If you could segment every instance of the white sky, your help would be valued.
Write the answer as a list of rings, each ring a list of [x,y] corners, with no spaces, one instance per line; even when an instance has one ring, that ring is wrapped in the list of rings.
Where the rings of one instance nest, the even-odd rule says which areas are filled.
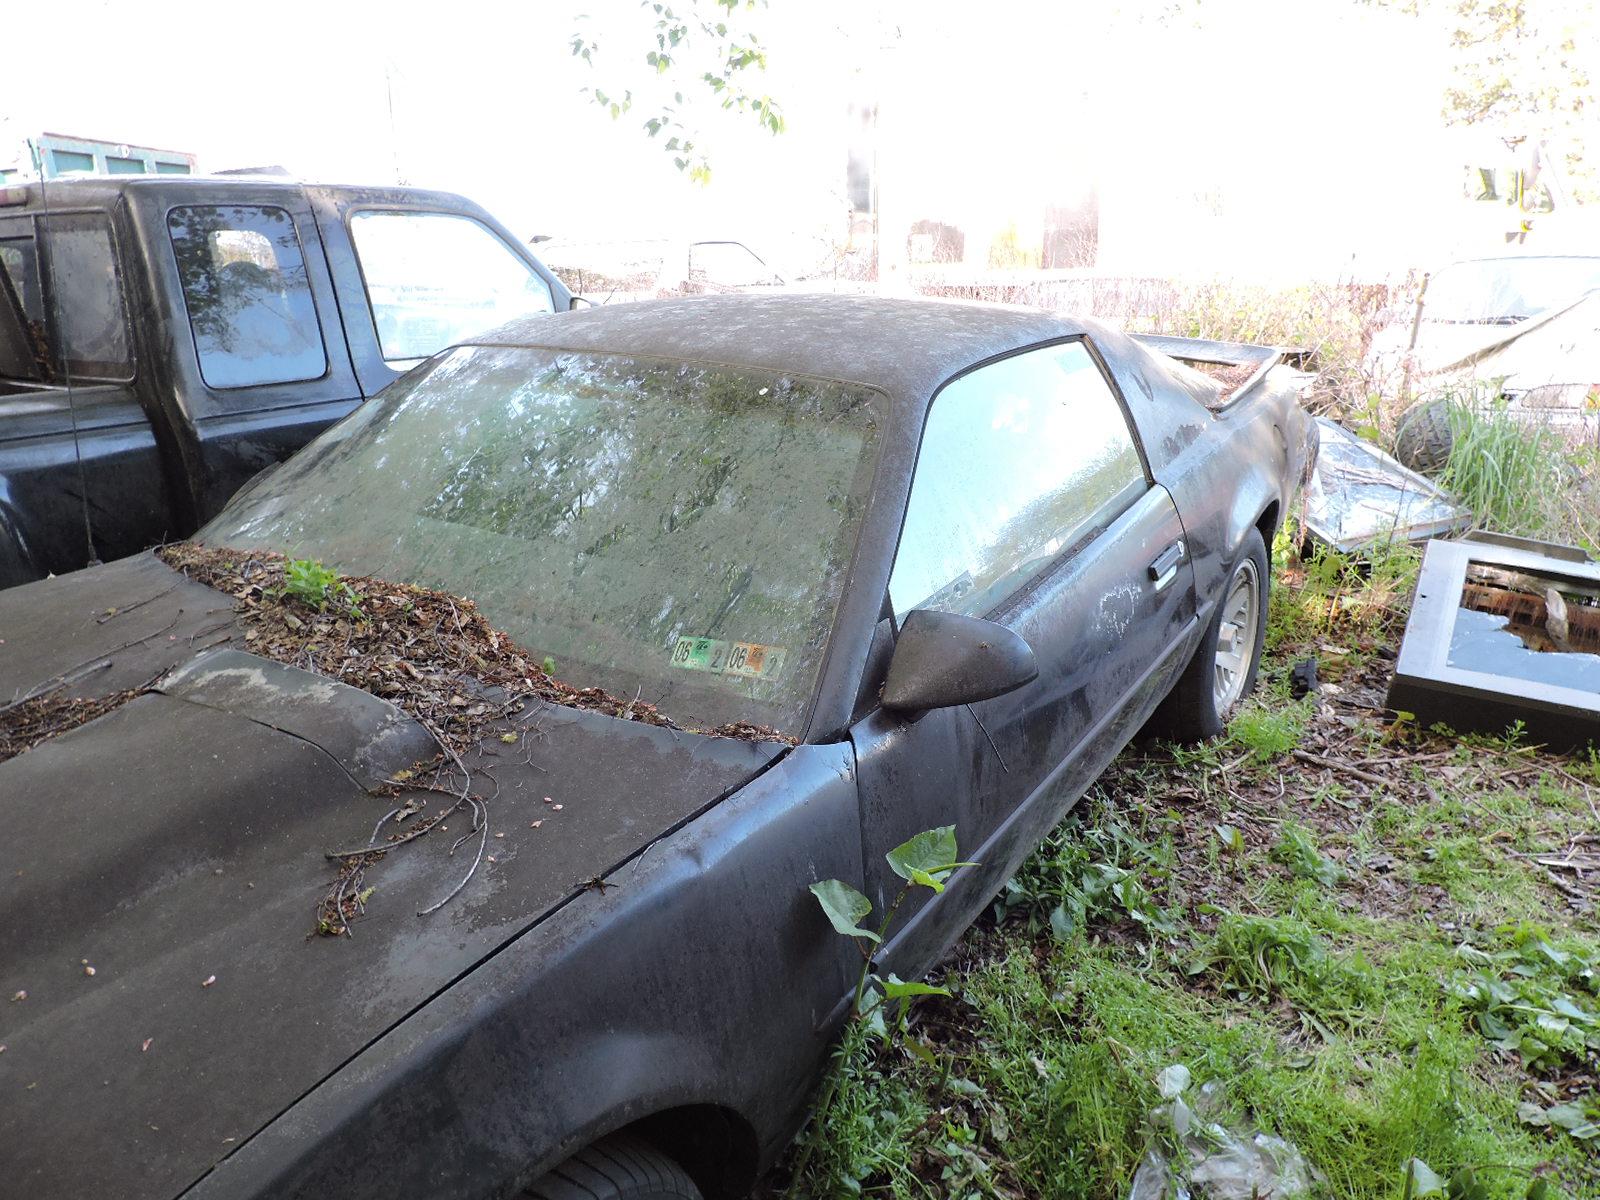
[[[742,237],[764,243],[819,233],[842,216],[847,102],[856,94],[879,101],[883,200],[916,216],[958,220],[1073,194],[1092,178],[1101,185],[1103,234],[1120,237],[1129,269],[1160,269],[1211,237],[1214,255],[1253,255],[1264,263],[1317,258],[1319,270],[1335,270],[1361,245],[1413,237],[1415,198],[1435,146],[1443,62],[1413,21],[1349,0],[1206,0],[1204,31],[1138,14],[1166,6],[1132,3],[1120,13],[1052,0],[775,0],[756,18],[771,52],[767,86],[786,108],[790,131],[775,139],[713,110],[702,115],[715,173],[709,188],[689,184],[637,127],[645,111],[615,123],[578,92],[586,82],[642,85],[645,12],[632,0],[525,0],[521,3],[326,3],[311,20],[289,9],[165,0],[137,4],[58,0],[8,15],[0,101],[6,137],[47,130],[194,151],[205,169],[278,162],[303,177],[346,182],[407,180],[470,194],[519,233],[595,239],[679,234]],[[614,73],[592,70],[571,56],[567,39],[586,9]],[[1208,212],[1220,190],[1229,192],[1225,223]]]

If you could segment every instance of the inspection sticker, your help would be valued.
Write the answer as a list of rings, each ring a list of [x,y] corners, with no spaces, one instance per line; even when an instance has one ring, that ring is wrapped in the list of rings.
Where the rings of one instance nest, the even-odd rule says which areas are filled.
[[[774,678],[781,670],[785,655],[783,648],[753,643],[734,642],[702,637],[680,637],[673,647],[670,660],[672,667],[755,678]]]

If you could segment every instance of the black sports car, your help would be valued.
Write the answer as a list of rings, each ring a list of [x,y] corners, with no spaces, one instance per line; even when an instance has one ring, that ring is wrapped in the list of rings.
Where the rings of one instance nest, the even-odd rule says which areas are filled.
[[[1263,636],[1270,540],[1315,449],[1293,376],[1258,348],[1160,344],[1162,350],[1258,370],[1234,397],[1148,345],[1089,322],[1018,310],[870,298],[779,296],[664,301],[534,318],[436,356],[243,492],[190,544],[31,584],[0,596],[0,1192],[33,1200],[289,1197],[736,1196],[748,1188],[797,1130],[861,962],[806,889],[828,877],[848,881],[879,905],[899,885],[883,854],[922,830],[953,824],[968,867],[899,921],[878,954],[879,969],[915,979],[960,932],[1123,745],[1152,719],[1174,735],[1209,735],[1252,684]]]

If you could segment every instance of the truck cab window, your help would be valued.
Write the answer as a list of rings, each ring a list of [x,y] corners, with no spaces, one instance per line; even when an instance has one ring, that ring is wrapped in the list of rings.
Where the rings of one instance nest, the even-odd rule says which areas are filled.
[[[45,217],[40,222],[54,330],[54,366],[75,381],[127,381],[133,373],[125,303],[108,218],[101,214],[84,213]]]
[[[448,346],[516,318],[555,310],[549,287],[534,269],[483,224],[469,217],[446,213],[370,210],[355,212],[349,224],[373,314],[383,359],[394,364],[424,359]]]
[[[184,299],[204,381],[212,389],[231,389],[319,379],[327,372],[327,357],[298,236],[290,213],[282,208],[254,206],[192,206],[173,209],[168,216],[168,229],[177,262]]]
[[[36,246],[33,237],[0,237],[0,378],[41,382],[50,378],[49,353],[45,331]]]

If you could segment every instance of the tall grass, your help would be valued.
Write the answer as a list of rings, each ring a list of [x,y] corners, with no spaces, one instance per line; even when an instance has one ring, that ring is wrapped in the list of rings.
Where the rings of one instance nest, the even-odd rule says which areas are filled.
[[[1531,537],[1579,542],[1594,550],[1600,532],[1591,452],[1576,451],[1554,432],[1521,421],[1502,404],[1467,404],[1453,398],[1448,404],[1452,442],[1450,456],[1440,478],[1441,485],[1469,508],[1478,526]]]

